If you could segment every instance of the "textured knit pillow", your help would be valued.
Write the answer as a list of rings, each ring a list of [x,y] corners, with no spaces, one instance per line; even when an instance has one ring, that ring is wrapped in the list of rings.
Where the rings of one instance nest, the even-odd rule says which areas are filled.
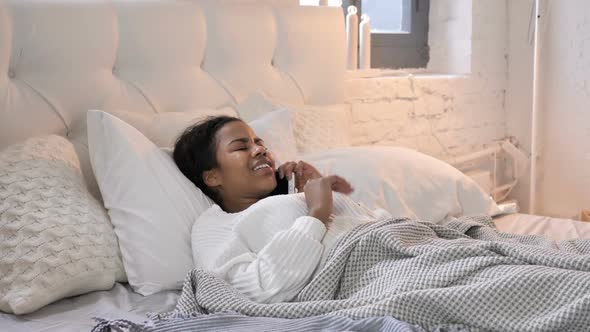
[[[118,281],[125,281],[125,277],[116,237],[105,210],[87,190],[80,168],[80,164],[72,144],[62,136],[35,137],[0,151],[0,311],[18,314],[29,313],[59,299],[92,291],[109,289]]]
[[[286,104],[271,100],[262,93],[253,93],[244,100],[235,106],[237,111],[241,117],[247,121],[253,121],[278,110],[288,110],[291,114],[293,126],[293,132],[295,139],[298,154],[307,154],[335,148],[352,146],[351,120],[350,106],[344,104],[322,105],[302,105]]]
[[[297,147],[297,151],[301,154],[305,154],[323,151],[335,148],[348,147],[352,145],[349,106],[342,104],[335,105],[290,107],[293,111],[294,125],[293,129]]]

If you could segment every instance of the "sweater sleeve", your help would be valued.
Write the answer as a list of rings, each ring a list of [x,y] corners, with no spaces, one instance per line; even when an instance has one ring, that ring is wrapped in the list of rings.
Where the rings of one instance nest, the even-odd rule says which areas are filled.
[[[205,269],[225,280],[248,298],[259,303],[272,303],[290,301],[306,285],[320,261],[323,249],[321,242],[326,230],[322,222],[312,216],[303,216],[296,219],[294,223],[290,228],[276,233],[264,247],[256,253],[247,246],[248,241],[242,237],[247,236],[234,231],[217,250],[200,250],[199,254],[203,259]]]

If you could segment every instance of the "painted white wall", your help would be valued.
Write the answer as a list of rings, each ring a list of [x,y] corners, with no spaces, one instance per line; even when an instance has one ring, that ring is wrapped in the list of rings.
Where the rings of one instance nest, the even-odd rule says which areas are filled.
[[[590,209],[590,113],[587,108],[590,103],[590,2],[583,0],[567,0],[565,1],[543,1],[540,31],[541,35],[540,48],[540,106],[541,117],[539,170],[537,200],[538,214],[561,217],[577,217],[582,209]],[[517,137],[524,149],[530,152],[531,122],[533,46],[529,43],[528,28],[532,0],[509,1],[509,51],[508,84],[506,104],[508,134]],[[528,201],[528,181],[524,181],[514,194],[526,208]]]
[[[531,13],[535,0],[517,0],[508,2],[508,77],[506,99],[506,120],[508,136],[514,136],[520,144],[520,148],[530,156],[531,148],[531,125],[532,91],[534,38],[534,21],[531,22]],[[517,199],[523,212],[529,211],[529,196],[530,176],[529,169],[512,193],[511,198]]]
[[[539,187],[538,202],[540,213],[553,216],[574,217],[584,208],[590,208],[590,113],[589,109],[590,101],[590,2],[585,0],[568,0],[566,1],[548,1],[547,6],[547,14],[541,30],[543,37],[541,44],[541,96],[542,113],[541,162],[542,175]]]

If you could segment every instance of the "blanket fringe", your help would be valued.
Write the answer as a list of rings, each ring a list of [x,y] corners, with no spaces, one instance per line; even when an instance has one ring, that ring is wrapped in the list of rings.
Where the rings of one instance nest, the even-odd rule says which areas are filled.
[[[128,320],[123,319],[115,320],[110,320],[94,317],[93,319],[98,322],[96,326],[90,332],[140,332],[144,330],[149,327],[153,327],[153,323],[149,322],[145,322],[142,324],[132,322]]]
[[[188,319],[208,315],[200,312],[196,312],[184,313],[176,310],[171,312],[159,313],[155,312],[146,314],[148,319],[152,324],[171,320],[184,319]],[[234,311],[220,311],[216,313],[220,313],[239,314]]]

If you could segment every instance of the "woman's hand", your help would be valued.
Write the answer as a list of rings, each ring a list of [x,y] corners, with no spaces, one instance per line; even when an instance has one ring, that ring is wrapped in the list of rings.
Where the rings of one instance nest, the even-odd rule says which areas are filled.
[[[280,166],[278,170],[280,178],[287,177],[290,181],[292,173],[296,175],[296,180],[295,187],[297,188],[298,192],[302,192],[306,183],[310,180],[320,178],[322,177],[321,173],[313,166],[303,161],[297,162],[287,162]]]
[[[309,180],[305,185],[304,189],[306,201],[309,211],[309,215],[318,219],[326,225],[330,220],[330,215],[332,214],[333,202],[332,191],[334,191],[346,194],[350,194],[353,190],[350,184],[342,177],[335,175],[324,177]]]

